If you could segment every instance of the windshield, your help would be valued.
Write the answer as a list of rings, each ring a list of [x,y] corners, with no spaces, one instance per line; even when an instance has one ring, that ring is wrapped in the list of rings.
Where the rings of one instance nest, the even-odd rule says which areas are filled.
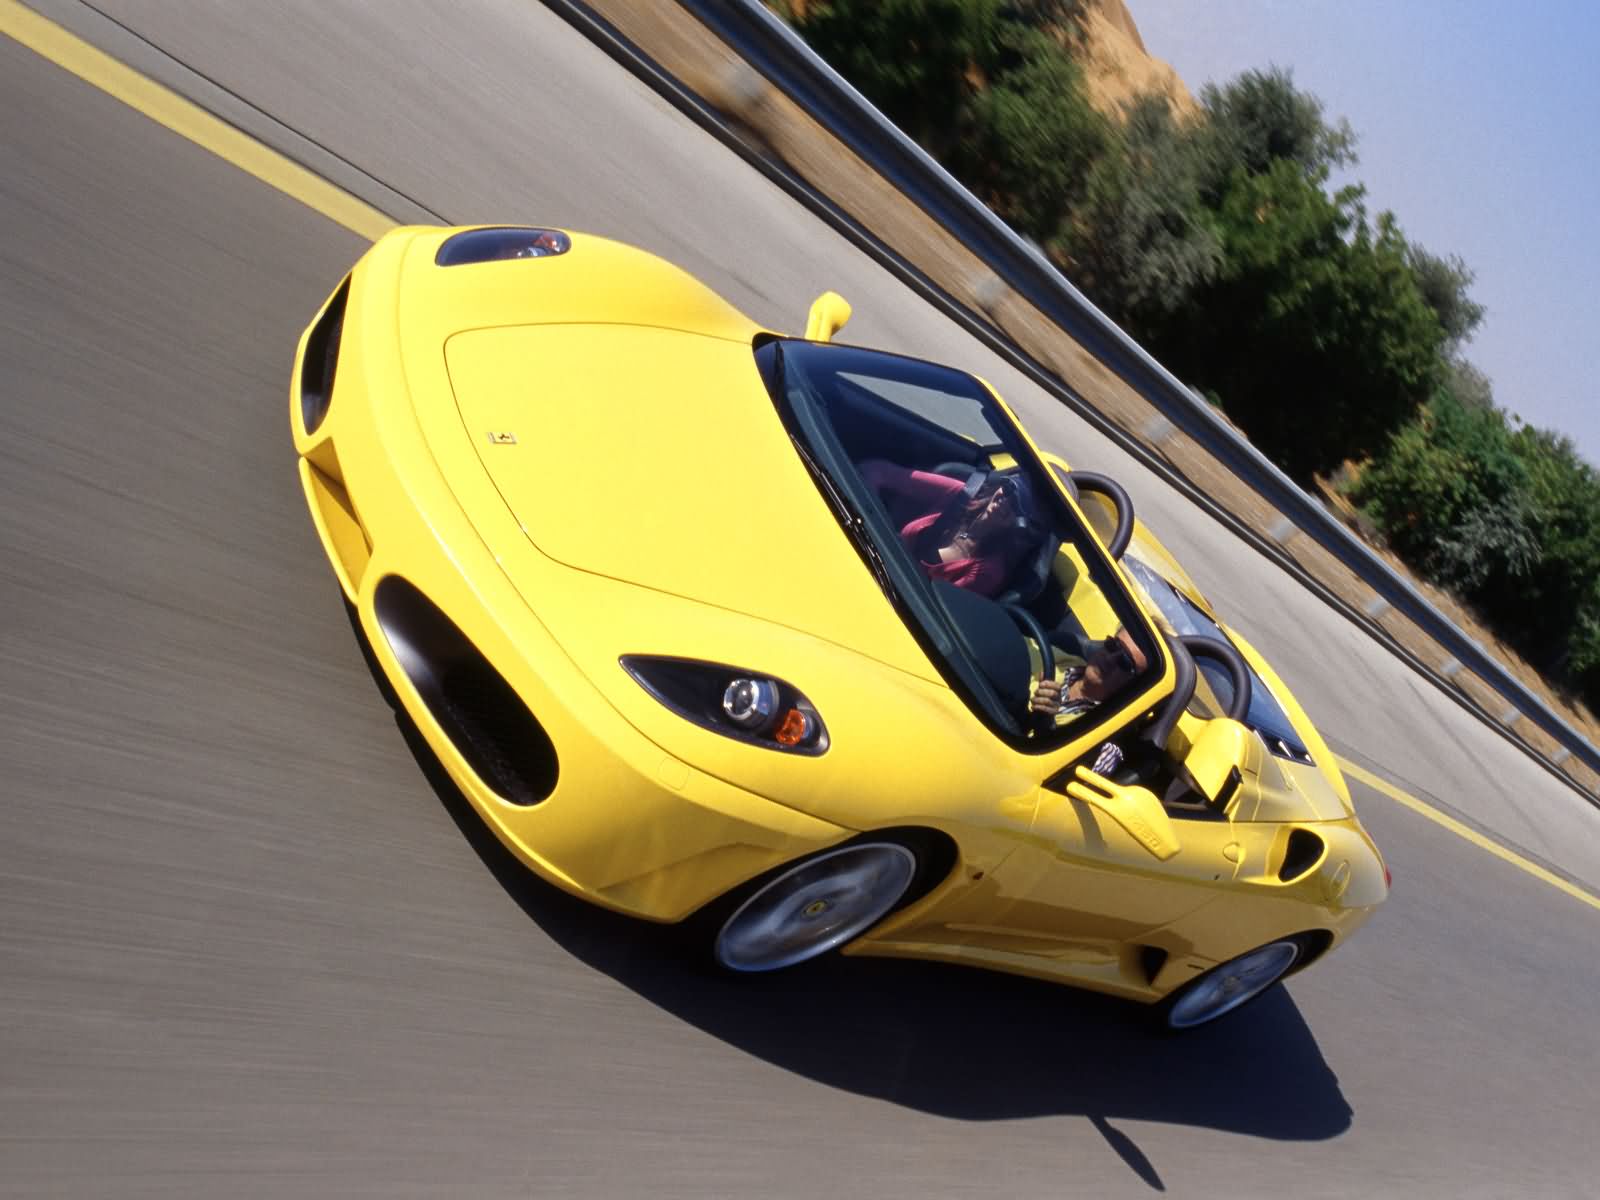
[[[839,345],[774,339],[756,348],[757,364],[809,467],[871,570],[949,683],[996,733],[1028,749],[1047,749],[1104,724],[1145,695],[1163,672],[1154,632],[1095,541],[990,391],[972,375],[912,359]],[[1048,656],[1059,696],[1059,712],[1039,714],[1033,701]]]
[[[1219,625],[1140,556],[1132,547],[1122,560],[1125,568],[1163,616],[1174,634],[1202,636],[1233,644]],[[1265,681],[1251,668],[1251,700],[1243,722],[1262,734],[1269,748],[1278,756],[1310,764],[1312,757]],[[1196,665],[1210,696],[1209,702],[1198,688],[1194,707],[1205,710],[1197,714],[1208,717],[1227,709],[1233,697],[1233,681],[1227,670],[1213,660],[1197,656]]]

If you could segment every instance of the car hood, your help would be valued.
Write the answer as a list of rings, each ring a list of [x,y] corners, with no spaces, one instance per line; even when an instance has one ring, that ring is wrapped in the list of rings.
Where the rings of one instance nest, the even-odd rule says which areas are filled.
[[[526,325],[466,330],[445,342],[446,364],[460,417],[481,464],[529,541],[545,556],[567,566],[779,623],[935,681],[940,678],[876,583],[801,462],[762,383],[748,342],[652,326],[595,323]]]

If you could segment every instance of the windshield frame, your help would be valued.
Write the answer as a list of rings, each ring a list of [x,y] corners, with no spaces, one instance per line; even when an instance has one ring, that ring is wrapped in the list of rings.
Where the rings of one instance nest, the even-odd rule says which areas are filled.
[[[801,460],[888,599],[941,676],[975,717],[1005,744],[1030,754],[1048,754],[1092,735],[1115,736],[1131,719],[1152,712],[1171,673],[1166,643],[1138,597],[1120,575],[1106,549],[992,388],[975,375],[921,359],[848,344],[812,342],[769,335],[755,340],[755,358],[766,388]],[[914,384],[914,379],[896,378],[894,364],[926,379],[932,373],[965,386],[949,394],[976,401],[1001,442],[973,447],[986,454],[1006,453],[1035,480],[1043,479],[1055,533],[1074,546],[1107,603],[1150,658],[1139,678],[1098,705],[1048,729],[1034,727],[1006,706],[967,645],[961,629],[934,594],[934,585],[903,545],[897,529],[837,437],[819,399],[807,358],[835,353],[869,357],[885,381]],[[851,364],[858,374],[863,362]],[[835,374],[847,374],[835,363]]]

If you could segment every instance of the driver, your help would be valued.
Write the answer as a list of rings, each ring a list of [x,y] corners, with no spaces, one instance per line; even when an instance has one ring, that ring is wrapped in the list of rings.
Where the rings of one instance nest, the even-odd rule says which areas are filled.
[[[1058,659],[1057,677],[1038,681],[1029,706],[1033,712],[1055,716],[1072,716],[1095,707],[1148,666],[1148,658],[1125,628],[1119,628],[1114,636],[1087,645],[1081,663],[1062,668]]]

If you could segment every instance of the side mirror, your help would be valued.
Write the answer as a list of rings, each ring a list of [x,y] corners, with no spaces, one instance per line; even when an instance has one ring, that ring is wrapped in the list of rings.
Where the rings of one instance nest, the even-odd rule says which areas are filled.
[[[1236,795],[1255,740],[1249,729],[1238,721],[1226,718],[1215,718],[1208,721],[1193,742],[1182,763],[1190,784],[1209,808],[1219,811],[1226,809]]]
[[[1181,849],[1173,822],[1154,793],[1144,787],[1119,785],[1083,767],[1076,770],[1076,779],[1068,783],[1066,789],[1069,796],[1084,802],[1104,813],[1119,825],[1156,859],[1164,861],[1176,855]]]
[[[816,298],[810,307],[805,334],[806,340],[828,342],[848,321],[852,312],[850,304],[836,292],[826,291]]]

